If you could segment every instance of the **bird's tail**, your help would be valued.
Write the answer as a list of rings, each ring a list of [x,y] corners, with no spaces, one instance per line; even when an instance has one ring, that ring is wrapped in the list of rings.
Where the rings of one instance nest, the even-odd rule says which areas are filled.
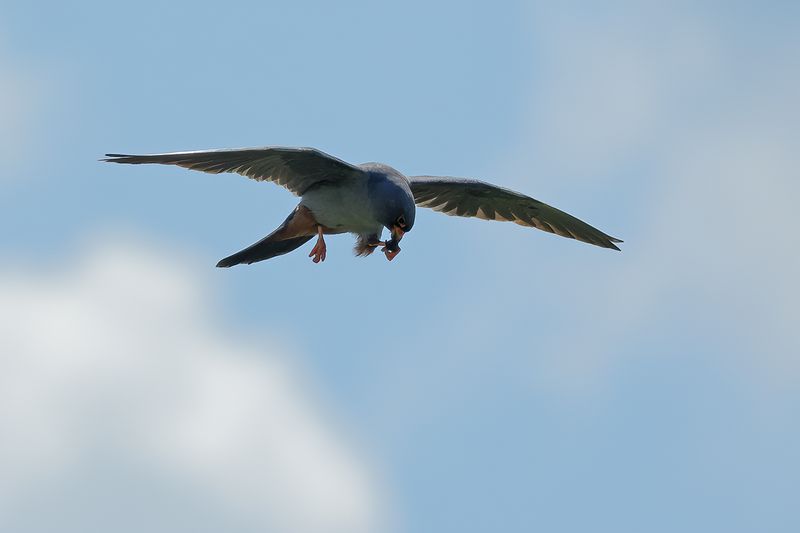
[[[240,264],[250,264],[268,259],[291,252],[310,240],[316,233],[314,218],[309,219],[307,211],[302,206],[298,206],[277,229],[256,243],[222,260],[215,266],[225,268]]]
[[[291,252],[309,241],[314,236],[304,236],[291,238],[283,240],[278,240],[273,237],[275,232],[254,244],[238,252],[219,261],[216,266],[218,267],[225,268],[240,264],[250,264],[268,259]]]

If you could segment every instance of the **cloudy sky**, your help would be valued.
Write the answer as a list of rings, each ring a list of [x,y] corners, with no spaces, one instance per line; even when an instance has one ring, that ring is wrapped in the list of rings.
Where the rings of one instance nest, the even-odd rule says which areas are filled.
[[[800,9],[795,2],[655,3],[405,2],[386,7],[366,2],[141,2],[135,4],[6,2],[0,20],[0,430],[0,530],[25,533],[91,531],[474,532],[800,531],[800,330],[800,251],[794,229],[800,189]],[[314,266],[303,252],[248,267],[214,269],[217,260],[259,239],[281,222],[297,200],[281,188],[231,175],[206,175],[173,168],[112,166],[96,161],[105,152],[150,152],[263,145],[314,146],[352,162],[383,161],[409,174],[445,174],[493,180],[564,209],[627,241],[619,254],[521,227],[421,212],[396,261],[353,258],[349,236],[330,238],[328,261]]]

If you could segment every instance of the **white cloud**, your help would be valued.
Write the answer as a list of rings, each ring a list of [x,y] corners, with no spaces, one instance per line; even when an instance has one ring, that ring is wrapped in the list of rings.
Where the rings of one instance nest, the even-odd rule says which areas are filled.
[[[542,381],[575,392],[601,387],[623,354],[632,355],[626,342],[670,328],[668,337],[681,343],[692,324],[702,333],[683,349],[715,350],[714,363],[729,371],[743,373],[753,385],[774,388],[795,387],[800,368],[800,334],[795,326],[800,298],[800,250],[792,243],[793,211],[790,199],[800,197],[793,170],[799,166],[798,149],[762,141],[748,142],[720,130],[718,139],[704,141],[701,153],[688,147],[682,158],[660,172],[660,178],[671,183],[649,210],[622,260],[614,262],[618,270],[606,270],[607,284],[602,287],[587,287],[578,280],[570,290],[595,294],[595,298],[584,300],[584,306],[575,310],[571,326],[582,334],[565,339],[551,339],[547,351],[554,356],[548,360],[550,373]],[[664,348],[652,346],[635,357],[658,357]],[[770,140],[770,131],[751,131]]]
[[[339,434],[276,342],[244,343],[236,340],[207,312],[212,303],[202,280],[173,253],[141,245],[100,243],[79,262],[57,272],[32,272],[18,268],[0,272],[0,499],[0,529],[21,531],[42,529],[24,510],[34,502],[47,501],[51,513],[72,517],[57,524],[56,530],[83,530],[103,512],[108,499],[143,509],[156,508],[162,491],[171,491],[169,501],[188,498],[205,513],[221,518],[225,530],[247,529],[313,532],[373,530],[379,513],[375,484],[366,468]],[[149,517],[148,530],[193,530],[196,524],[168,509]],[[106,472],[133,468],[137,474],[115,478],[110,486],[90,481]],[[118,530],[125,518],[110,516],[100,529]],[[89,498],[83,514],[66,510],[81,509],[81,498]],[[132,488],[144,478],[144,490]]]
[[[536,145],[545,162],[532,165],[530,151],[522,147],[513,159],[516,167],[550,166],[552,182],[567,174],[569,182],[581,184],[581,176],[595,180],[618,180],[604,191],[621,191],[601,198],[603,209],[620,210],[628,197],[644,204],[626,210],[637,218],[611,231],[626,240],[620,260],[596,265],[605,269],[604,285],[564,271],[538,274],[556,280],[561,295],[572,294],[581,305],[570,316],[570,328],[581,335],[544,337],[547,346],[544,383],[575,392],[603,384],[606,375],[630,349],[623,344],[692,320],[703,334],[690,345],[707,342],[711,350],[736,352],[716,356],[712,363],[747,376],[755,386],[792,387],[800,373],[800,335],[795,326],[800,298],[800,249],[795,245],[796,203],[800,190],[796,177],[800,162],[800,115],[796,102],[800,79],[794,65],[800,46],[796,38],[744,37],[714,14],[695,9],[660,11],[655,7],[628,6],[602,13],[563,9],[537,11],[537,47],[549,67],[538,81],[534,111],[523,147]],[[631,196],[625,193],[631,179],[636,180],[635,189],[650,193]],[[644,170],[632,179],[630,167]],[[680,339],[685,332],[675,331],[669,338]]]
[[[8,179],[14,176],[14,172],[10,172],[14,163],[19,163],[25,159],[21,152],[28,143],[33,124],[37,115],[42,95],[42,85],[39,81],[39,74],[34,72],[30,67],[22,65],[14,61],[3,49],[3,44],[0,40],[0,157],[5,163],[5,171],[0,174],[0,180]]]
[[[531,5],[533,47],[539,60],[529,111],[528,133],[519,149],[523,154],[533,152],[536,166],[544,166],[550,171],[569,172],[573,181],[595,179],[658,142],[658,135],[672,115],[684,116],[693,111],[686,105],[689,95],[704,88],[704,82],[715,75],[719,51],[718,35],[713,25],[705,24],[697,10],[679,10],[652,4],[622,2],[605,6],[602,10],[583,5]]]

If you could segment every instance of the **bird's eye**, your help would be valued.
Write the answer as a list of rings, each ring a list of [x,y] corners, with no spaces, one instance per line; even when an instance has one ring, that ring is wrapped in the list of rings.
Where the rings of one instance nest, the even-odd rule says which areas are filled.
[[[404,216],[401,215],[396,221],[397,225],[403,228],[407,225],[406,224]]]

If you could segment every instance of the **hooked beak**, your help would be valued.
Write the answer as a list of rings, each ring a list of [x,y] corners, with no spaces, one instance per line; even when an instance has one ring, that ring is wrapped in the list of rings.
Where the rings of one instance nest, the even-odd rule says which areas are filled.
[[[397,225],[393,225],[391,231],[392,239],[398,242],[402,239],[405,233],[405,232],[401,227]]]
[[[403,238],[405,231],[397,225],[393,225],[391,229],[391,240],[386,242],[383,250],[388,260],[392,261],[401,251],[398,245],[399,241]]]

